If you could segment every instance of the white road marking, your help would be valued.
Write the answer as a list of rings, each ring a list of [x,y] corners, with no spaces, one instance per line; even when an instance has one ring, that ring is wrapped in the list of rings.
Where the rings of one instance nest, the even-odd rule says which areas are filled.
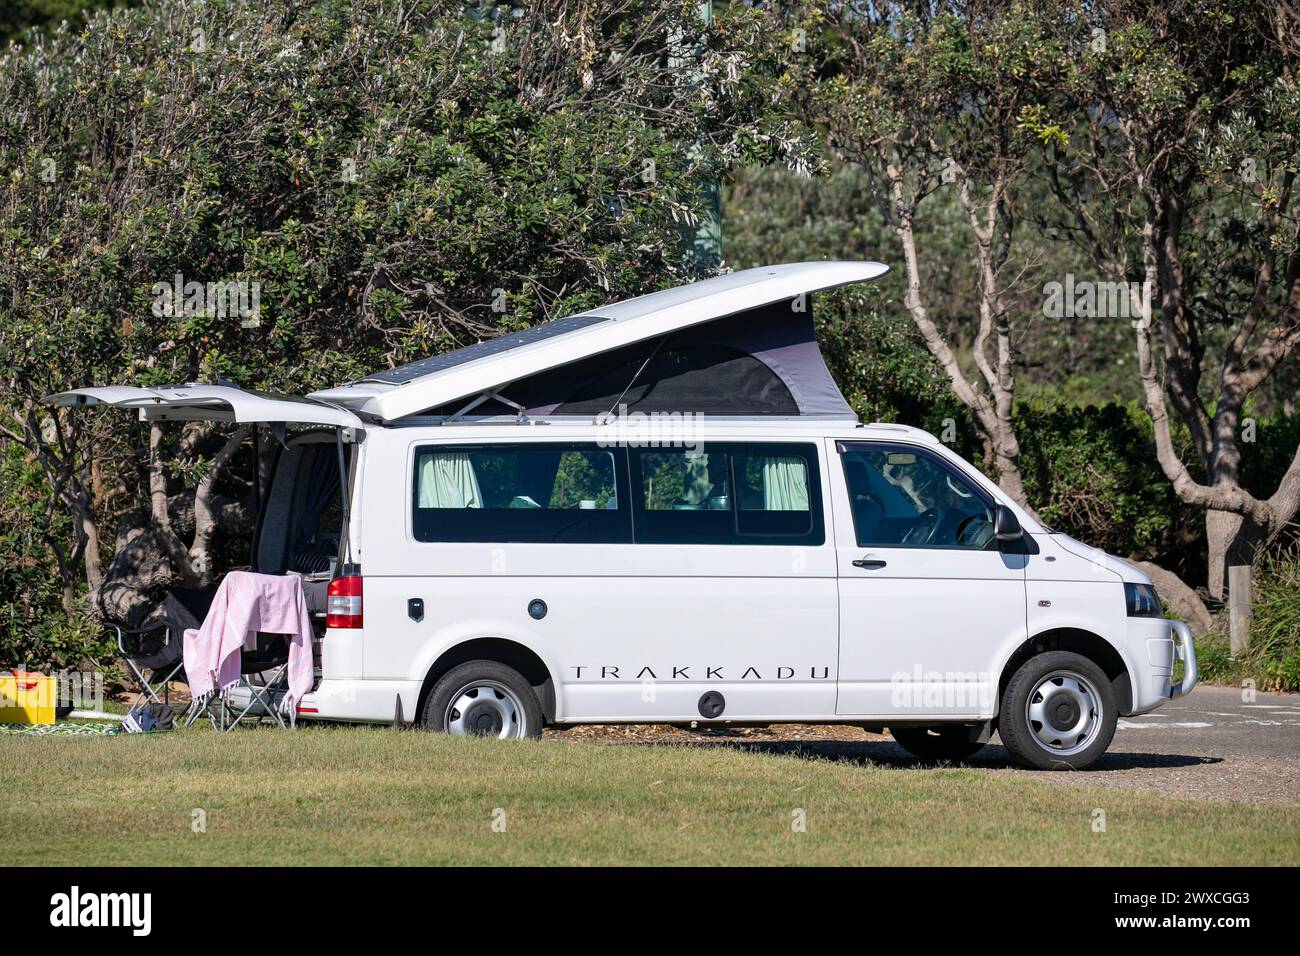
[[[1175,722],[1163,725],[1136,723],[1126,719],[1120,719],[1117,724],[1118,729],[1152,729],[1160,727],[1175,727],[1195,729],[1210,727],[1213,724],[1205,722]]]

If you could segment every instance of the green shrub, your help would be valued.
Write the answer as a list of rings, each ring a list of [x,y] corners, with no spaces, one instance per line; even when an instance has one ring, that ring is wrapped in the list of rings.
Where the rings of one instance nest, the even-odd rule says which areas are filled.
[[[55,558],[46,541],[47,530],[57,535],[68,535],[69,517],[59,508],[47,517],[48,484],[42,471],[15,444],[0,444],[0,668],[22,666],[37,670],[73,667],[87,660],[102,660],[111,654],[112,644],[103,630],[89,622],[79,611],[70,615],[64,608],[61,581]]]
[[[1157,462],[1150,419],[1137,403],[1081,406],[1038,399],[1017,405],[1016,425],[1022,451],[1021,466],[1028,498],[1048,525],[1112,553],[1152,561],[1175,572],[1194,587],[1204,583],[1206,574],[1204,512],[1181,503]],[[1277,486],[1300,438],[1300,416],[1277,415],[1256,421],[1255,441],[1243,443],[1243,481],[1255,494],[1267,494]],[[1184,428],[1174,431],[1180,453],[1194,476],[1201,474]]]
[[[1022,451],[1021,466],[1027,492],[1042,518],[1051,526],[1112,553],[1160,558],[1169,550],[1170,534],[1183,518],[1179,513],[1182,508],[1156,461],[1149,420],[1137,406],[1113,404],[1082,406],[1034,403],[1019,406],[1016,421]]]
[[[1198,660],[1204,680],[1219,683],[1238,683],[1245,678],[1253,679],[1260,690],[1300,691],[1300,547],[1294,546],[1268,556],[1256,570],[1253,585],[1255,602],[1249,646],[1246,653],[1236,659],[1230,655],[1228,634],[1218,630],[1197,641]]]
[[[32,670],[47,671],[75,668],[84,663],[104,664],[116,654],[115,640],[109,631],[93,623],[81,613],[69,615],[60,606],[45,607],[39,616],[16,627],[4,627],[0,632],[0,661],[5,666],[21,667]]]

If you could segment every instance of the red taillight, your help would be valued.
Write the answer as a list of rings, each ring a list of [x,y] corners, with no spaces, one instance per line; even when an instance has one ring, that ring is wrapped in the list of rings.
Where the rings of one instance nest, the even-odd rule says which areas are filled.
[[[362,577],[358,576],[337,577],[329,583],[327,593],[326,622],[327,628],[359,628],[363,627],[362,598]]]

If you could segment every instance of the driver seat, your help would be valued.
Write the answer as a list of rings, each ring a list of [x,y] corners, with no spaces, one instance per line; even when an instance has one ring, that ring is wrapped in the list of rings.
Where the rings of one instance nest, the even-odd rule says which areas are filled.
[[[868,543],[877,540],[879,526],[885,515],[884,508],[867,492],[871,485],[869,470],[865,463],[859,460],[850,458],[845,461],[845,475],[850,495],[856,534],[860,543]]]

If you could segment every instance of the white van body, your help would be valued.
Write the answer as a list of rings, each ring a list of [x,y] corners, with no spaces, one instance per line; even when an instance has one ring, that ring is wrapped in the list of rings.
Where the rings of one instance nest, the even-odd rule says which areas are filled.
[[[353,557],[364,570],[364,626],[325,632],[322,682],[302,708],[333,719],[391,721],[399,695],[406,715],[418,715],[425,686],[442,658],[472,640],[506,640],[543,662],[552,689],[546,718],[553,723],[698,722],[697,700],[708,690],[724,694],[727,721],[896,722],[899,718],[966,722],[996,718],[997,685],[1011,658],[1028,644],[1064,632],[1095,635],[1123,661],[1122,714],[1146,713],[1170,698],[1175,643],[1169,620],[1127,616],[1123,583],[1151,584],[1134,566],[1045,529],[973,467],[922,430],[894,425],[835,427],[822,423],[708,422],[702,442],[812,446],[818,457],[826,536],[822,545],[549,544],[493,542],[419,542],[412,536],[412,494],[416,449],[566,443],[601,445],[601,426],[549,423],[446,426],[414,424],[369,431],[359,447],[352,522]],[[838,443],[907,446],[940,458],[994,501],[1013,510],[1039,553],[1008,556],[999,551],[857,546]],[[407,605],[412,597],[424,601],[424,619],[412,620]],[[528,615],[529,603],[541,599],[549,610],[540,621]],[[852,565],[860,559],[884,559],[884,566],[866,571]],[[609,441],[637,443],[639,436],[622,428]]]
[[[447,363],[417,369],[409,381],[367,381],[314,394],[309,403],[268,400],[222,386],[81,389],[52,398],[61,404],[114,404],[140,408],[144,417],[304,422],[320,429],[291,438],[286,450],[315,441],[318,453],[346,460],[346,517],[338,559],[321,578],[332,580],[316,688],[298,704],[301,719],[421,723],[442,730],[524,736],[549,725],[626,722],[705,723],[835,722],[885,728],[921,755],[972,752],[996,729],[1023,762],[1047,767],[1086,766],[1105,750],[1117,717],[1147,712],[1195,686],[1195,657],[1187,626],[1162,617],[1148,577],[1130,564],[1047,529],[976,469],[924,430],[839,416],[696,416],[671,423],[682,431],[669,444],[655,416],[472,415],[489,398],[508,403],[509,383],[624,343],[884,273],[878,263],[807,263],[732,274],[598,310],[608,321]],[[528,684],[489,673],[445,694],[441,680],[492,661]],[[510,487],[539,462],[550,462],[549,484]],[[473,696],[501,698],[471,726],[464,713]],[[264,519],[259,536],[263,553],[283,536]],[[1010,699],[1022,713],[1017,738],[1002,710]],[[540,503],[532,487],[552,489]]]

